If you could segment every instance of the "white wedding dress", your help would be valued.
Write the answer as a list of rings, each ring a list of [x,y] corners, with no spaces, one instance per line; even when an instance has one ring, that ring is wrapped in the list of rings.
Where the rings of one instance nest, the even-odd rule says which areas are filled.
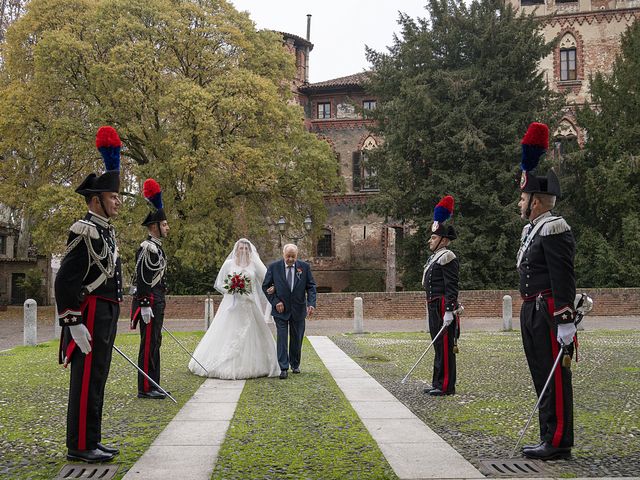
[[[220,269],[215,286],[224,296],[212,323],[192,355],[205,367],[207,372],[191,358],[189,365],[190,371],[197,375],[223,379],[243,379],[279,375],[280,370],[277,358],[276,343],[266,322],[270,320],[271,307],[262,291],[262,283],[266,270],[255,249],[247,240],[241,239],[236,244],[233,251]],[[251,279],[251,292],[244,294],[232,294],[224,293],[224,282],[228,274],[241,273]],[[245,252],[238,252],[238,246],[243,243],[249,246],[251,250],[249,261]]]

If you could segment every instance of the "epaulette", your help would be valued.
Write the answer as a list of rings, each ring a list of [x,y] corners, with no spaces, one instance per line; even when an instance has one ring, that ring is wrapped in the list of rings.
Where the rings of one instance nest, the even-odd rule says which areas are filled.
[[[542,236],[547,236],[554,235],[566,232],[571,230],[571,228],[567,222],[561,216],[555,219],[547,222],[541,227],[540,234]]]
[[[86,220],[79,220],[70,227],[70,231],[75,234],[80,236],[87,237],[94,239],[99,239],[99,234],[97,228],[95,224]]]
[[[456,256],[452,251],[448,250],[440,256],[437,261],[437,263],[441,265],[445,265],[447,264],[456,258]]]
[[[158,254],[158,249],[157,245],[153,242],[146,240],[140,244],[140,246],[143,250],[147,250],[154,254]]]

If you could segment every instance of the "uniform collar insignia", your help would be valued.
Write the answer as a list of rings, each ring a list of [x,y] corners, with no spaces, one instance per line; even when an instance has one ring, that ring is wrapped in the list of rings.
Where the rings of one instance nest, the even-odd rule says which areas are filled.
[[[160,246],[162,246],[162,240],[151,235],[149,235],[148,240]]]
[[[100,226],[104,228],[109,228],[110,226],[110,220],[89,210],[89,214],[90,216],[89,220]]]
[[[543,219],[552,215],[550,211],[548,211],[544,213],[532,220],[532,224],[535,225],[540,221]]]

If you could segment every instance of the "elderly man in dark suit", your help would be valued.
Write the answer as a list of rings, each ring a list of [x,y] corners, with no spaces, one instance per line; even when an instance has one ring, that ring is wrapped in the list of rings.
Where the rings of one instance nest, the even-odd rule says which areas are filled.
[[[293,373],[300,373],[301,351],[305,327],[305,318],[312,315],[316,306],[316,285],[309,264],[297,259],[298,249],[296,245],[288,244],[283,247],[283,259],[275,261],[269,265],[262,287],[264,292],[272,306],[272,314],[276,323],[278,360],[281,371],[279,378],[285,380],[288,376],[288,370],[290,366]]]

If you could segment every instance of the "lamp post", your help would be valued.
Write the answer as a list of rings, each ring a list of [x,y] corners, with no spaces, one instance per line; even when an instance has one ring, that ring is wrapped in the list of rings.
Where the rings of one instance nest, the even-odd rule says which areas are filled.
[[[290,236],[285,234],[287,227],[287,221],[284,216],[280,217],[276,224],[280,235],[280,245],[282,249],[282,238],[284,237],[292,241],[297,245],[300,240],[306,237],[311,230],[313,223],[310,215],[307,215],[303,223],[304,231],[303,229],[302,233]]]

